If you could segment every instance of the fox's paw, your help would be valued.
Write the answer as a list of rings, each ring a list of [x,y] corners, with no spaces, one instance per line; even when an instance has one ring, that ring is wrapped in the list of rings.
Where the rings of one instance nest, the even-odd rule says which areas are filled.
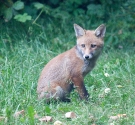
[[[64,102],[70,102],[72,101],[68,98],[65,98],[61,100]]]

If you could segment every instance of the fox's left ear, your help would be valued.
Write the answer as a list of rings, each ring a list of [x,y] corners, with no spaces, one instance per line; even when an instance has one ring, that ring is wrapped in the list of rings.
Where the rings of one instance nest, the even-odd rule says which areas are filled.
[[[101,25],[95,30],[95,34],[97,37],[104,38],[106,30],[106,26],[103,24]]]

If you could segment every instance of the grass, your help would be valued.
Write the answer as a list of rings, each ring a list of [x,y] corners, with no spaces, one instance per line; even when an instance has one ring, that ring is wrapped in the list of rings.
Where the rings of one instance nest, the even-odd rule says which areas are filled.
[[[90,94],[90,101],[86,103],[86,102],[79,100],[76,92],[72,92],[71,97],[71,102],[69,103],[60,102],[48,104],[44,104],[42,100],[38,102],[36,93],[37,81],[40,73],[44,65],[51,59],[58,54],[70,48],[75,44],[74,39],[74,34],[70,35],[71,33],[67,33],[65,38],[63,34],[51,39],[52,44],[49,39],[42,36],[45,34],[41,34],[34,39],[34,35],[30,36],[35,40],[28,42],[27,38],[22,38],[20,33],[18,37],[14,35],[13,39],[16,41],[15,43],[9,42],[10,38],[8,30],[5,30],[5,34],[7,34],[6,41],[8,39],[10,50],[5,42],[5,36],[1,35],[0,41],[2,45],[0,51],[0,116],[6,117],[6,120],[0,120],[1,125],[5,124],[22,125],[31,124],[29,125],[38,124],[53,124],[55,120],[59,120],[66,125],[90,125],[94,124],[99,125],[125,125],[129,124],[134,125],[135,121],[134,114],[135,116],[135,97],[134,99],[135,92],[134,87],[135,89],[135,53],[135,48],[131,47],[132,48],[126,50],[124,49],[116,50],[105,47],[104,51],[99,59],[96,67],[91,73],[86,76],[85,81],[86,87]],[[38,119],[33,116],[37,113],[41,119],[41,117],[48,115],[53,117],[53,122],[49,123],[41,123]],[[77,118],[71,120],[64,117],[64,113],[71,111],[77,113]],[[126,114],[126,117],[115,120],[109,120],[111,116],[115,116],[119,114]],[[17,111],[21,110],[25,110],[25,115],[21,115],[20,117],[16,118],[12,115]],[[110,93],[105,93],[105,88],[110,88]],[[45,39],[46,43],[41,43],[40,37]],[[68,35],[69,34],[70,38],[68,39]]]

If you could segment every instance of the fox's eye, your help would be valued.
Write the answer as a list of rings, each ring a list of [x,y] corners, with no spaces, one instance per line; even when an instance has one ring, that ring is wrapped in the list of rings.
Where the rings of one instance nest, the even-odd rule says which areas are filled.
[[[94,48],[98,45],[93,44],[91,44],[91,48]]]
[[[81,45],[84,49],[85,45],[85,44],[81,44]]]

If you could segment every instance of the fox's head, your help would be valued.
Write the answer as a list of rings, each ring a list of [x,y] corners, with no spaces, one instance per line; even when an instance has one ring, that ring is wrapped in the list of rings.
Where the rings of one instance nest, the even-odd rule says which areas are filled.
[[[85,60],[89,60],[93,58],[94,57],[98,57],[100,54],[102,50],[104,43],[103,39],[105,35],[106,29],[105,25],[104,24],[100,25],[97,29],[93,31],[94,30],[86,30],[79,26],[80,25],[74,24],[74,28],[77,39],[77,50],[79,53],[84,59]]]

